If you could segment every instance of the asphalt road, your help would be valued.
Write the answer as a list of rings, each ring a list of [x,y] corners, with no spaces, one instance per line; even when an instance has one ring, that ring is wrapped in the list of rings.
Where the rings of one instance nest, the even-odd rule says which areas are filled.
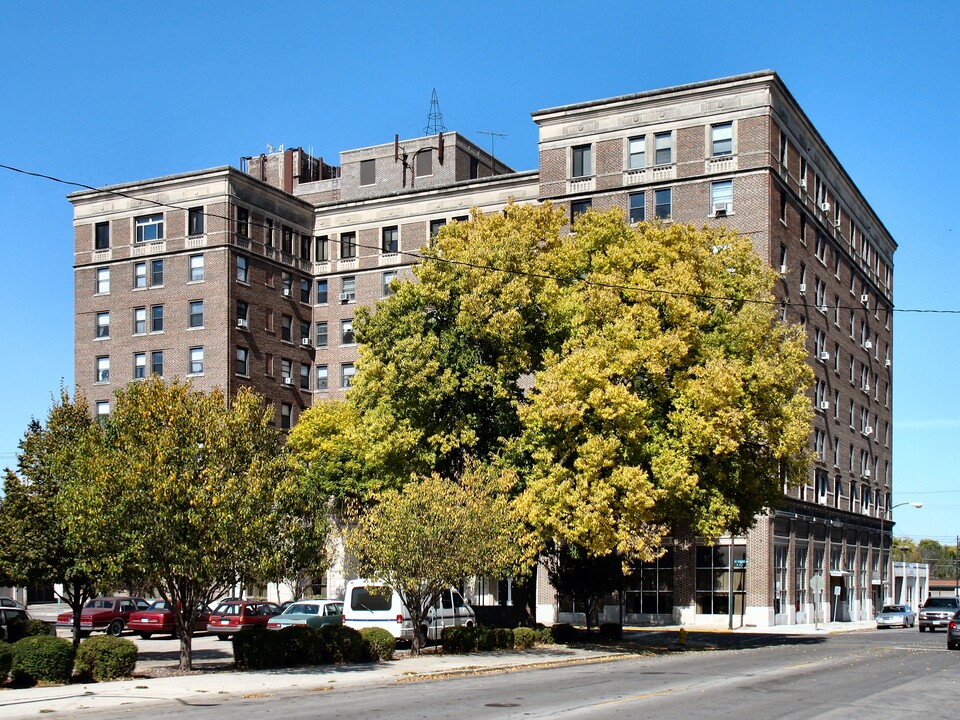
[[[826,636],[754,637],[740,649],[704,649],[584,665],[306,693],[266,695],[229,700],[211,697],[208,702],[143,709],[152,720],[200,715],[213,720],[275,718],[360,718],[389,717],[394,720],[455,718],[477,720],[508,718],[656,718],[660,720],[699,718],[750,720],[757,718],[911,718],[957,718],[960,714],[956,697],[960,684],[960,653],[945,650],[945,633],[930,634],[898,629]],[[135,708],[101,718],[137,716]]]

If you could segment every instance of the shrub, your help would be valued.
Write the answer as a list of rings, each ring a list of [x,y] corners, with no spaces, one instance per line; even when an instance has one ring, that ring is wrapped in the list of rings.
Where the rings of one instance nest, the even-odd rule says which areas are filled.
[[[324,651],[324,660],[339,664],[346,664],[369,661],[370,657],[368,647],[360,633],[355,629],[340,625],[325,625],[320,628],[319,633]]]
[[[49,635],[28,637],[21,640],[14,645],[11,666],[11,674],[14,684],[20,686],[31,686],[40,681],[59,683],[66,683],[70,681],[74,659],[74,649],[70,641]]]
[[[576,641],[578,634],[576,628],[569,624],[564,623],[562,624],[557,624],[552,626],[551,631],[554,642],[564,644]]]
[[[50,623],[37,619],[31,619],[26,623],[25,636],[30,637],[35,636],[52,635]]]
[[[89,638],[80,643],[76,656],[76,672],[85,677],[89,677],[98,682],[131,676],[135,668],[137,659],[137,645],[130,640],[109,635],[103,635]]]
[[[442,648],[445,653],[457,654],[473,652],[476,648],[476,635],[473,628],[457,627],[444,627],[441,633],[441,642]]]
[[[6,678],[10,670],[13,652],[13,649],[11,645],[5,642],[0,642],[0,683],[2,683]]]
[[[535,631],[537,635],[537,642],[541,644],[554,644],[555,640],[552,629],[552,627],[538,626]]]
[[[260,627],[248,627],[243,628],[233,635],[232,641],[235,663],[238,668],[245,669],[262,669],[282,667],[286,661],[286,654],[283,644],[283,638],[279,632],[269,631]]]
[[[27,622],[26,622],[18,618],[12,620],[7,624],[5,640],[9,643],[13,644],[27,636]]]
[[[320,664],[324,662],[322,646],[319,635],[316,629],[305,625],[292,625],[270,633],[279,637],[278,644],[283,656],[280,660],[282,666],[286,667],[309,664]]]
[[[446,627],[441,634],[441,641],[444,652],[453,653],[467,653],[475,651],[490,651],[500,649],[512,649],[514,645],[514,630],[507,628],[469,627]]]
[[[360,631],[362,637],[367,644],[369,657],[374,661],[385,660],[392,660],[396,646],[396,638],[388,631],[382,628],[372,627],[365,628]]]
[[[525,627],[518,627],[513,630],[513,644],[516,649],[530,649],[537,643],[537,631],[531,628]]]
[[[602,623],[599,627],[599,635],[603,638],[617,640],[622,638],[622,626],[618,623]]]

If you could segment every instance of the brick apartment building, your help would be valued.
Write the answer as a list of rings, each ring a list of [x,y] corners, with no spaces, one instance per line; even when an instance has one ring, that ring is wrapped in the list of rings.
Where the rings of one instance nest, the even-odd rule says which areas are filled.
[[[253,386],[274,404],[278,426],[289,429],[306,407],[341,395],[353,376],[356,353],[352,323],[355,310],[388,294],[391,279],[408,274],[415,253],[445,223],[468,219],[470,210],[499,211],[512,199],[519,203],[554,202],[575,215],[589,208],[618,208],[631,219],[731,226],[750,236],[757,252],[781,273],[777,287],[785,319],[804,324],[816,383],[810,397],[816,411],[811,446],[816,458],[804,487],[786,490],[780,506],[761,517],[747,537],[674,539],[662,559],[637,568],[621,604],[605,607],[605,617],[639,623],[727,624],[768,625],[813,622],[814,603],[809,581],[816,573],[824,577],[824,617],[868,619],[882,600],[883,563],[889,563],[891,477],[892,273],[895,242],[777,75],[763,72],[537,111],[540,168],[516,173],[456,132],[343,151],[336,166],[296,148],[243,159],[240,169],[222,167],[71,194],[75,210],[76,383],[99,414],[109,414],[115,390],[150,373],[191,379],[198,388]],[[537,584],[538,617],[546,622],[579,618],[576,608],[558,598],[541,576]],[[511,585],[493,583],[474,590],[479,601],[507,604]],[[330,577],[330,593],[342,588],[342,578]]]

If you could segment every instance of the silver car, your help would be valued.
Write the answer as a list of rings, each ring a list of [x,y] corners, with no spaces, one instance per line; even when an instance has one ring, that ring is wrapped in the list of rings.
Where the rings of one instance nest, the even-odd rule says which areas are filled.
[[[888,605],[883,607],[876,617],[877,629],[895,626],[905,628],[914,626],[916,622],[916,614],[908,605]]]

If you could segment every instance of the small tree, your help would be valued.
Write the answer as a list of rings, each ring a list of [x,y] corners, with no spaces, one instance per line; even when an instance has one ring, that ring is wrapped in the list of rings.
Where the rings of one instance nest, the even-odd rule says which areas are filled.
[[[424,639],[420,633],[430,608],[438,603],[443,591],[467,577],[482,575],[502,576],[521,569],[522,563],[518,548],[519,529],[506,494],[513,480],[508,477],[496,477],[491,471],[470,465],[458,479],[450,479],[434,475],[409,482],[400,490],[387,490],[378,497],[378,502],[361,516],[355,529],[348,537],[348,546],[356,556],[360,573],[382,580],[398,593],[409,613],[414,630],[412,653],[419,654]]]
[[[272,422],[272,413],[257,394],[242,388],[229,404],[218,389],[206,394],[177,381],[168,385],[155,376],[118,392],[115,411],[108,425],[106,457],[102,468],[90,482],[71,485],[72,521],[86,541],[99,552],[114,574],[132,565],[142,578],[153,580],[161,597],[170,604],[180,640],[180,670],[192,669],[192,636],[201,605],[208,603],[238,582],[257,584],[297,570],[302,558],[312,552],[322,557],[325,528],[323,506],[303,491],[282,452],[281,439]]]
[[[600,604],[604,596],[622,588],[624,582],[623,559],[614,553],[604,556],[591,556],[582,548],[565,544],[553,546],[552,551],[545,553],[541,559],[547,571],[550,582],[557,592],[572,599],[577,607],[584,608],[587,631],[591,629],[594,619],[598,619]]]
[[[54,403],[44,424],[33,419],[19,445],[17,473],[7,468],[4,483],[4,495],[0,503],[0,535],[5,539],[0,545],[0,568],[9,581],[24,586],[51,584],[61,585],[60,597],[73,612],[73,644],[79,646],[81,611],[86,601],[95,596],[95,580],[98,576],[97,558],[90,548],[79,539],[69,513],[64,513],[61,498],[68,483],[84,484],[91,481],[96,471],[96,461],[102,456],[103,436],[100,427],[92,419],[86,402],[81,395],[71,400],[68,391],[62,388],[59,401]]]

